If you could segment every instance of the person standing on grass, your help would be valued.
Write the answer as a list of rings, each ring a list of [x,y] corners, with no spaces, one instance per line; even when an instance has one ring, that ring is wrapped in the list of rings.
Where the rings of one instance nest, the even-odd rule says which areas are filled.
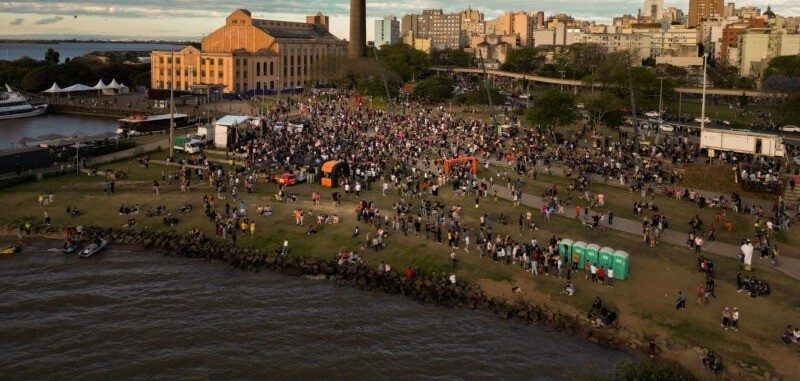
[[[601,267],[596,271],[597,279],[598,283],[603,284],[605,283],[606,272],[603,266],[599,266]]]
[[[43,215],[44,213],[44,222],[46,226],[50,226],[51,222],[51,217],[50,212],[46,209],[45,208]]]
[[[732,315],[730,308],[731,307],[725,306],[723,311],[722,316],[721,326],[726,330],[728,329],[731,323],[731,319]]]
[[[254,236],[256,229],[256,224],[255,220],[251,220],[253,221],[250,221],[249,228],[251,237],[255,237]]]
[[[598,279],[597,278],[597,269],[596,265],[592,263],[591,265],[590,263],[590,271],[591,281],[594,283],[596,283]]]
[[[613,211],[609,211],[608,216],[608,224],[609,226],[613,225],[613,220],[615,215]]]
[[[678,295],[676,301],[676,308],[677,310],[681,310],[686,308],[686,299],[681,290],[680,292],[679,290]]]
[[[610,287],[614,286],[613,285],[613,275],[614,277],[613,268],[611,267],[609,267],[607,273],[607,285]]]
[[[738,331],[739,316],[739,312],[738,307],[733,307],[733,309],[731,315],[731,319],[730,326],[734,331]]]

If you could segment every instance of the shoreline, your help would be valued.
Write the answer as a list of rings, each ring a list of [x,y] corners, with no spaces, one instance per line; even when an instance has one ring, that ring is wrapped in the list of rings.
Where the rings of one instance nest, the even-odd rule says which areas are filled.
[[[487,312],[501,319],[509,320],[513,319],[524,324],[540,324],[543,328],[548,326],[556,331],[576,335],[592,343],[626,352],[636,364],[651,361],[668,366],[676,366],[689,371],[685,364],[659,356],[648,360],[647,344],[637,342],[637,338],[617,322],[610,326],[600,327],[594,326],[584,314],[572,315],[541,303],[534,303],[520,299],[512,300],[501,297],[491,297],[478,284],[454,284],[426,275],[415,274],[412,279],[397,271],[382,275],[375,269],[359,264],[339,266],[335,260],[306,259],[300,254],[281,255],[276,253],[242,246],[237,247],[211,239],[200,240],[186,235],[138,230],[126,230],[93,226],[84,228],[84,241],[103,236],[112,244],[134,247],[153,252],[157,251],[166,256],[177,256],[214,262],[224,262],[231,268],[255,272],[266,270],[289,276],[331,281],[340,286],[349,285],[364,290],[404,296],[416,302],[443,307]],[[48,231],[35,231],[30,235],[23,235],[23,244],[27,241],[48,242],[62,240],[60,233]],[[6,228],[0,234],[0,238],[8,242],[17,241],[15,229]]]

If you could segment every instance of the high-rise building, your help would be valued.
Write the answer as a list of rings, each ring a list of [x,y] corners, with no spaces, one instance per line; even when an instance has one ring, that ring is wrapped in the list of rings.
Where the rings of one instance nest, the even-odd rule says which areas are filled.
[[[485,26],[484,15],[482,12],[469,8],[460,12],[461,18],[461,26],[467,35],[469,37],[477,35],[481,35],[486,33]]]
[[[724,0],[690,0],[689,4],[688,27],[696,27],[703,20],[722,17],[724,13]]]
[[[736,3],[730,2],[725,5],[725,7],[723,13],[723,17],[727,19],[730,18],[734,17],[736,15],[735,4]]]
[[[375,21],[375,26],[374,33],[375,31],[374,44],[376,47],[380,47],[384,45],[392,45],[400,42],[400,23],[395,16],[386,16],[381,19]]]
[[[536,29],[536,22],[535,13],[519,12],[508,12],[502,15],[498,19],[497,26],[495,32],[498,35],[508,35],[517,36],[519,46],[534,46],[534,32]]]
[[[663,18],[664,8],[664,0],[645,0],[643,10],[643,16],[650,18],[654,20],[660,20]]]
[[[217,85],[225,92],[271,91],[312,85],[325,78],[313,78],[313,65],[325,56],[334,55],[345,56],[348,44],[328,32],[327,16],[319,14],[307,17],[305,23],[285,21],[254,19],[248,10],[239,9],[227,16],[225,25],[202,38],[200,50],[193,46],[187,46],[179,51],[151,51],[151,88],[156,89],[190,90],[195,86]]]
[[[430,39],[430,45],[432,50],[451,49],[462,49],[466,44],[467,38],[467,34],[462,25],[462,13],[450,13],[446,14],[440,9],[427,9],[418,15],[407,15],[403,17],[401,28],[404,40],[410,31],[412,38],[417,38]]]

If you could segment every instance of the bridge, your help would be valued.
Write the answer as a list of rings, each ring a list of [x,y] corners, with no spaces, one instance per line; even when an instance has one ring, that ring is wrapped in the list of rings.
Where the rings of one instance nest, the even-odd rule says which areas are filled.
[[[508,78],[518,80],[523,80],[552,85],[558,85],[571,86],[575,88],[582,87],[600,87],[599,84],[586,83],[580,80],[555,78],[537,75],[497,70],[486,70],[487,76],[492,77]],[[707,88],[706,95],[731,96],[740,96],[743,94],[749,97],[763,98],[774,97],[784,97],[788,94],[780,93],[769,93],[756,90],[726,89],[716,88]],[[483,75],[483,70],[479,69],[459,68],[451,68],[433,67],[432,70],[439,72],[469,74]],[[673,90],[681,95],[685,94],[698,95],[702,94],[702,88],[682,87],[677,87]]]

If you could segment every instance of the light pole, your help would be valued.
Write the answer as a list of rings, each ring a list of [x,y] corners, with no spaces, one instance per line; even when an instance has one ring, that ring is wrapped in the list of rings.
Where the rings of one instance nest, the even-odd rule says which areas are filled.
[[[663,104],[663,85],[664,77],[662,76],[663,77],[659,77],[660,82],[659,99],[659,116],[664,113]]]
[[[564,70],[560,70],[561,77],[560,90],[561,91],[563,92],[563,81],[565,77],[565,72]]]
[[[707,60],[708,54],[707,52],[703,54],[703,83],[702,92],[701,115],[701,120],[700,124],[701,134],[703,133],[706,121],[705,116],[706,95],[707,81]]]
[[[174,68],[175,64],[174,51],[175,50],[171,51],[170,70],[171,74],[170,89],[170,113],[169,136],[169,140],[168,144],[169,148],[169,158],[171,162],[174,154],[174,90],[175,84],[174,80],[175,76],[175,70]]]

